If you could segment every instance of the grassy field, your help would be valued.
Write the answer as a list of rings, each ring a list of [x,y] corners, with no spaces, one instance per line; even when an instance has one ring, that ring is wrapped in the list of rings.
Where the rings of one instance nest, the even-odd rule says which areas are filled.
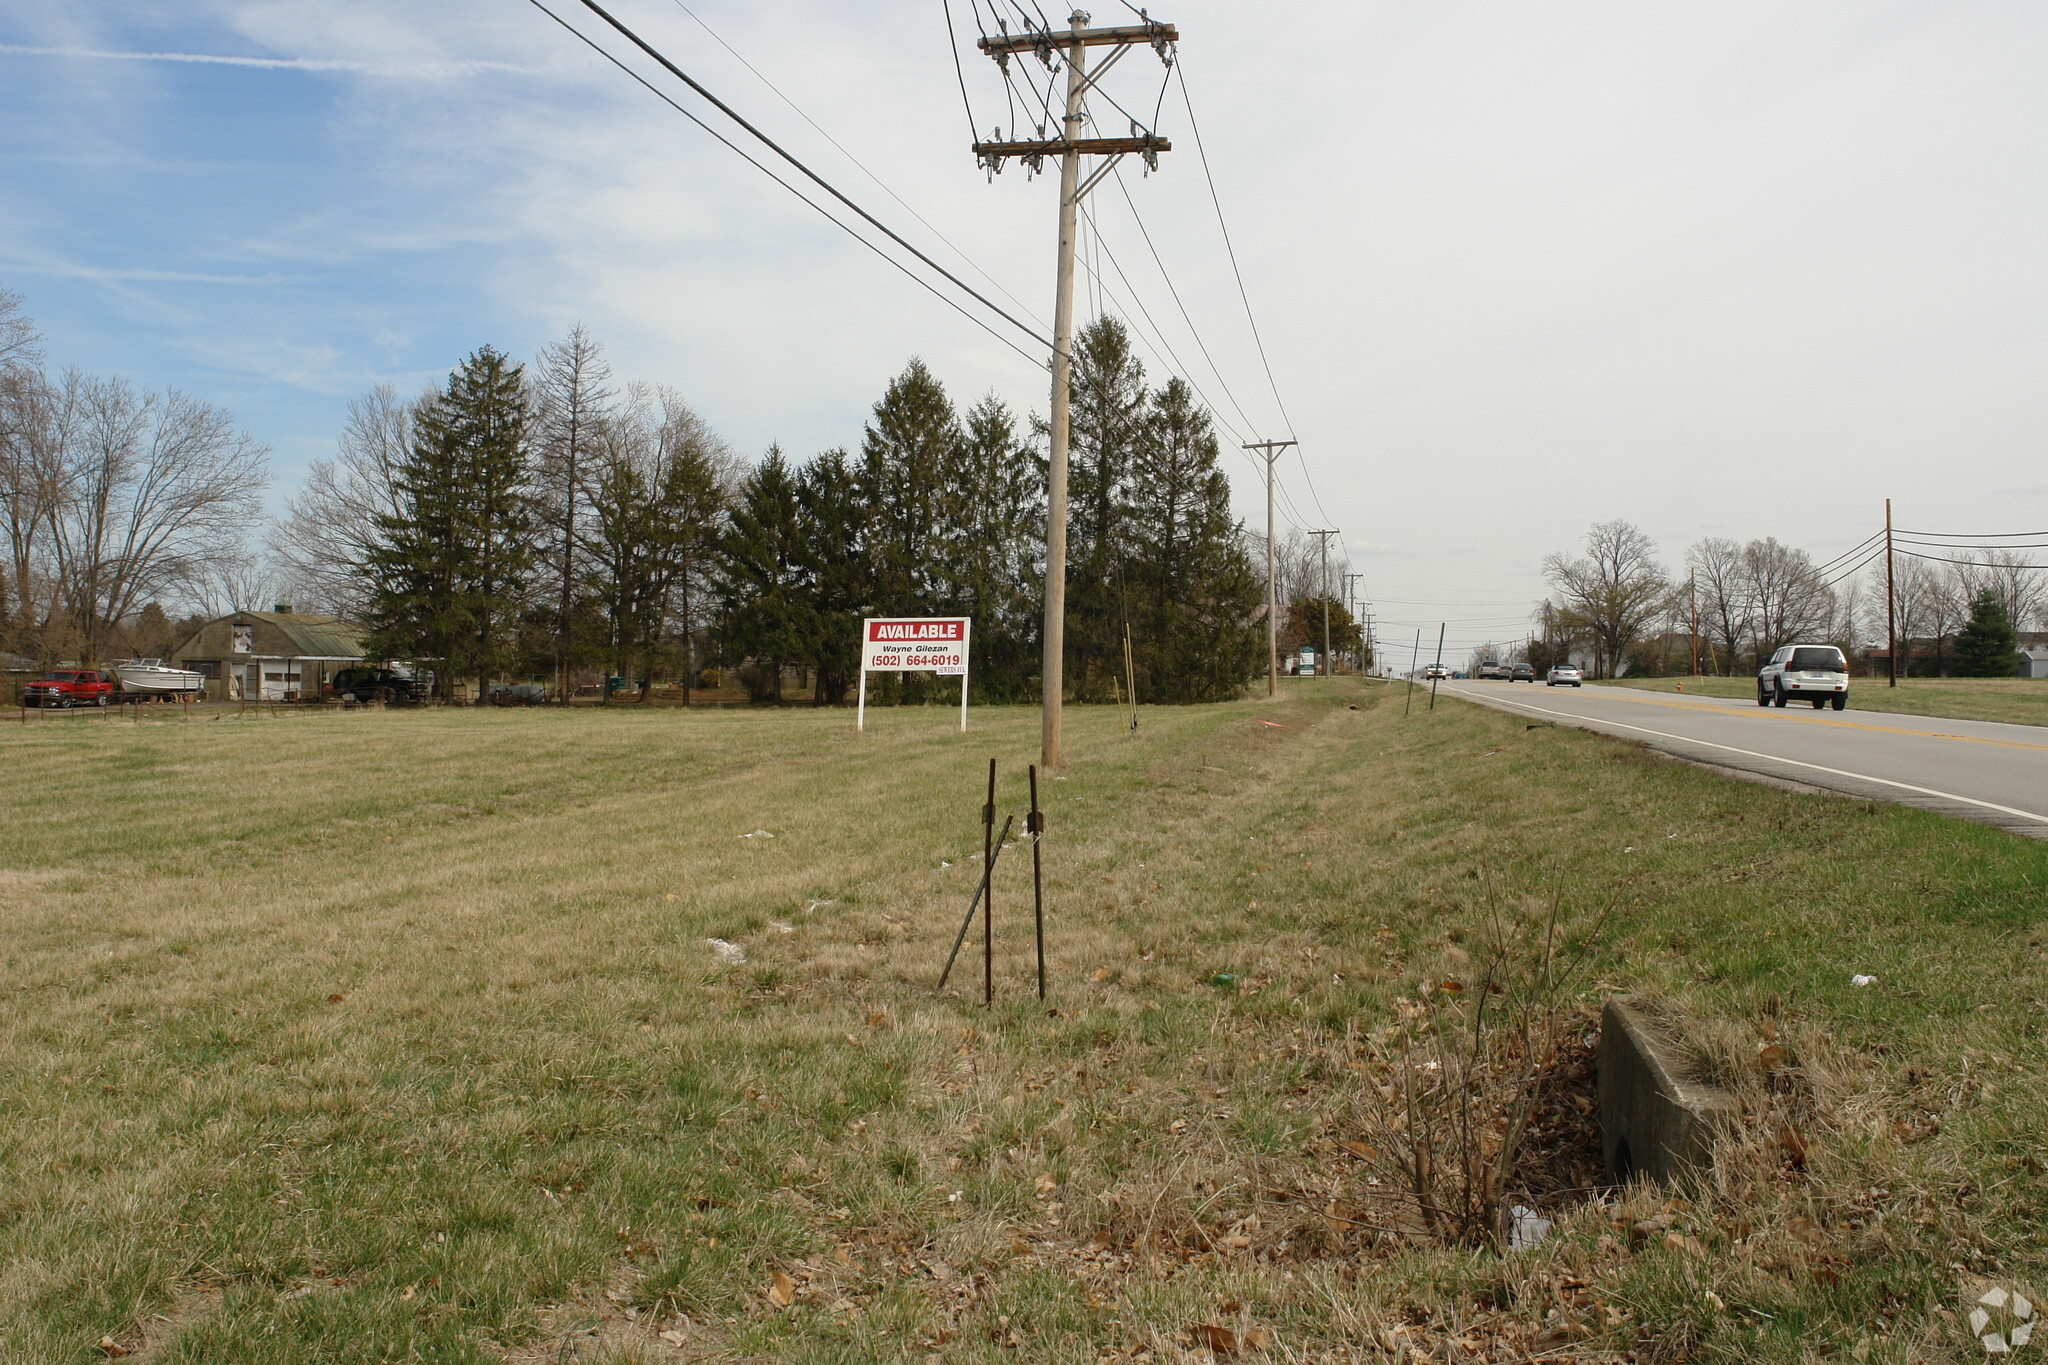
[[[248,1362],[1200,1360],[1966,1360],[1982,1354],[1960,1322],[1986,1279],[2048,1299],[2042,1025],[2048,846],[1917,812],[1739,784],[1607,739],[1449,702],[1403,717],[1399,691],[1328,679],[1271,704],[1148,710],[1134,739],[1105,707],[1070,712],[1073,767],[1047,794],[1051,1008],[1029,995],[1029,858],[1018,848],[998,868],[999,1003],[932,987],[974,883],[984,764],[1002,760],[1001,810],[1020,810],[1037,713],[978,709],[964,738],[946,709],[880,711],[857,737],[845,712],[400,712],[134,724],[63,720],[0,732],[10,795],[0,867],[5,1003],[0,1039],[0,1361]],[[1555,1233],[1509,1255],[1428,1244],[1364,1217],[1387,1170],[1367,1136],[1397,1021],[1444,1010],[1498,913],[1519,934],[1556,898],[1594,952],[1576,992],[1658,991],[1699,1020],[1704,1054],[1755,1106],[1720,1175],[1673,1193],[1641,1187],[1542,1202]],[[1552,1156],[1585,1168],[1568,1123]]]
[[[1900,679],[1896,688],[1887,687],[1884,678],[1851,680],[1849,709],[1971,720],[2048,725],[2048,679],[2001,679],[1919,678]],[[1682,691],[1698,695],[1754,699],[1757,687],[1752,677],[1626,679],[1598,684],[1668,692]]]

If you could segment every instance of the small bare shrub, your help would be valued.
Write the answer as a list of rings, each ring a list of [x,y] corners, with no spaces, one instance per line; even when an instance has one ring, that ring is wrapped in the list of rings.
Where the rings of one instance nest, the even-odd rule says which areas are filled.
[[[1528,1138],[1544,1107],[1557,1101],[1555,1080],[1568,1072],[1591,1077],[1584,1013],[1571,998],[1570,983],[1587,956],[1604,915],[1576,931],[1564,923],[1561,891],[1535,914],[1517,915],[1504,911],[1490,889],[1479,951],[1452,950],[1451,963],[1465,965],[1465,974],[1425,982],[1413,997],[1398,1001],[1399,1020],[1374,1036],[1362,1106],[1363,1148],[1371,1175],[1359,1201],[1362,1222],[1395,1237],[1455,1246],[1499,1248],[1511,1237],[1509,1211],[1517,1195],[1527,1198]]]

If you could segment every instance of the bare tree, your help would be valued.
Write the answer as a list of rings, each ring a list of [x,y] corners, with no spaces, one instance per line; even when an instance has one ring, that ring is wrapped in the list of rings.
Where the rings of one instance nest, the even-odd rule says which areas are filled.
[[[412,438],[418,399],[403,403],[387,384],[351,401],[334,460],[314,462],[297,493],[288,500],[286,517],[273,528],[267,540],[277,575],[290,584],[296,606],[320,610],[348,620],[361,620],[369,599],[368,555],[380,541],[377,518],[395,516],[401,511],[395,491],[395,480]]]
[[[1630,522],[1617,520],[1595,524],[1585,536],[1585,556],[1574,560],[1555,552],[1543,562],[1544,577],[1558,592],[1565,612],[1583,622],[1594,647],[1596,676],[1613,676],[1632,645],[1667,606],[1671,585],[1650,538]]]
[[[2048,605],[2048,569],[2033,563],[2029,557],[2009,550],[1989,550],[1956,556],[1965,562],[1952,565],[1961,600],[1966,603],[1987,592],[1999,600],[2015,630],[2029,630],[2042,617],[2044,605]]]
[[[1739,671],[1742,643],[1750,637],[1753,612],[1741,546],[1730,538],[1708,537],[1694,544],[1687,552],[1687,565],[1692,571],[1703,635],[1707,638],[1720,669],[1732,674]]]
[[[51,468],[48,437],[51,418],[49,395],[41,370],[40,335],[22,309],[21,297],[0,288],[0,530],[7,538],[7,563],[0,567],[0,640],[10,644],[35,632],[37,545],[57,484]]]
[[[207,567],[240,545],[259,512],[267,448],[234,428],[230,414],[173,390],[143,396],[123,380],[68,372],[62,381],[63,407],[69,412],[61,458],[62,486],[49,524],[63,609],[80,631],[83,658],[94,659],[106,624],[123,620],[149,598],[201,578]]]
[[[1807,552],[1768,538],[1748,543],[1742,550],[1742,566],[1754,613],[1752,625],[1759,660],[1788,643],[1827,634],[1834,622],[1835,598]]]
[[[555,644],[557,683],[562,695],[568,695],[580,553],[578,517],[587,507],[589,479],[615,405],[610,370],[599,345],[579,324],[561,341],[543,349],[535,366],[535,477],[539,519],[553,545],[542,553],[552,558],[558,588],[555,606]]]

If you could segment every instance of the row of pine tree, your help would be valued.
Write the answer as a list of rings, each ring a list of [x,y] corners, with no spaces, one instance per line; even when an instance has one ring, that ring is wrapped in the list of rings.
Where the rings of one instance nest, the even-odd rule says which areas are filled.
[[[974,619],[971,666],[977,700],[1025,700],[1037,692],[1047,483],[1042,420],[1026,427],[993,395],[961,412],[923,361],[912,360],[875,404],[859,445],[795,462],[777,448],[745,468],[674,394],[635,387],[615,393],[598,347],[580,330],[542,356],[535,375],[488,346],[467,358],[442,388],[408,408],[349,560],[362,590],[358,607],[379,656],[425,661],[444,680],[550,676],[560,685],[594,664],[637,680],[694,675],[707,664],[734,668],[759,700],[779,699],[792,672],[806,679],[819,705],[845,701],[855,680],[861,617],[964,614]],[[1234,517],[1210,418],[1179,379],[1151,389],[1122,324],[1102,318],[1077,338],[1071,472],[1067,673],[1077,697],[1107,696],[1123,672],[1126,636],[1141,697],[1185,703],[1234,695],[1261,664],[1261,585]],[[918,701],[934,680],[915,675],[870,681],[875,699]]]

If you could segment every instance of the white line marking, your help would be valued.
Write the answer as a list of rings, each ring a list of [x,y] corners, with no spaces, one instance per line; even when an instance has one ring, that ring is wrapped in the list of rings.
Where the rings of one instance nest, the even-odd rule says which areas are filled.
[[[1700,746],[1891,787],[1974,806],[2046,825],[2048,816],[1921,786],[1744,749],[1685,736],[1677,735],[1615,721],[1535,707],[1491,697],[1481,700],[1459,689],[1452,694],[1481,704],[1516,708],[1575,721],[1590,722],[1668,739],[1680,743]]]

